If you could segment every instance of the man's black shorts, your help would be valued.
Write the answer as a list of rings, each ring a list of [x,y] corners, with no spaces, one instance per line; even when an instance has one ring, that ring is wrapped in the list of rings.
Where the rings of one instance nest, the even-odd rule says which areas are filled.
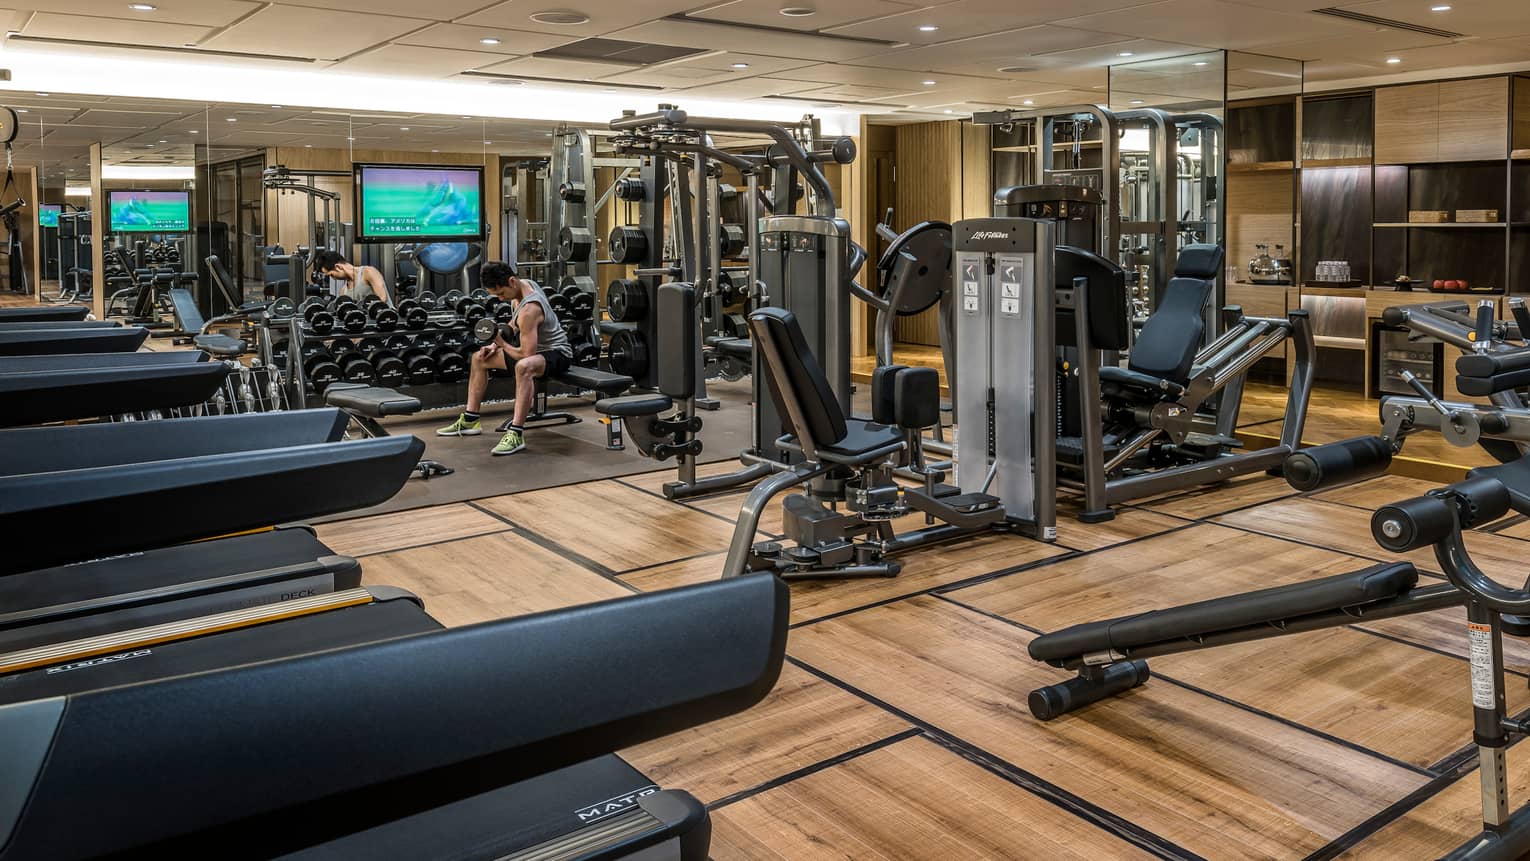
[[[556,377],[566,372],[572,364],[572,359],[570,355],[560,350],[551,350],[541,353],[545,360],[547,366],[543,376]]]

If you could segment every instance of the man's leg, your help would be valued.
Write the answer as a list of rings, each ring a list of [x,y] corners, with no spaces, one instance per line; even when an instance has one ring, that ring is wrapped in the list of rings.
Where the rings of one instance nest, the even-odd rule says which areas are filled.
[[[546,370],[546,359],[539,354],[515,362],[516,394],[513,417],[505,435],[492,452],[496,455],[513,454],[524,447],[524,423],[534,402],[536,381]]]
[[[450,425],[437,431],[437,435],[448,436],[462,436],[477,435],[481,433],[480,418],[481,403],[487,391],[490,370],[495,369],[504,370],[506,366],[506,355],[500,350],[486,360],[482,359],[477,351],[472,354],[470,362],[470,372],[466,408],[457,421]],[[516,408],[519,409],[519,397]]]

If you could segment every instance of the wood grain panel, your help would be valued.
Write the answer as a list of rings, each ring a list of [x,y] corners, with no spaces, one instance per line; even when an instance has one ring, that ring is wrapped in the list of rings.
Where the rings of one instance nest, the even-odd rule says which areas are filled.
[[[616,572],[656,564],[726,548],[733,532],[732,525],[715,517],[611,481],[588,483],[480,500],[480,505]]]
[[[1507,76],[1445,81],[1439,82],[1438,159],[1446,161],[1506,159],[1509,134],[1509,97]]]
[[[1441,857],[1482,831],[1480,775],[1475,769],[1338,858],[1368,861],[1391,861]],[[1508,789],[1511,806],[1522,805],[1530,791],[1530,754],[1521,745],[1508,753]]]
[[[928,740],[916,736],[713,812],[713,857],[719,861],[731,859],[947,859],[1131,859],[1151,856]]]
[[[1364,482],[1314,494],[1311,498],[1323,501],[1350,505],[1370,510],[1424,493],[1439,486],[1437,483],[1398,475],[1384,475]]]
[[[1134,504],[1159,512],[1189,519],[1198,519],[1296,493],[1283,479],[1254,474],[1220,484],[1191,489],[1138,501]]]
[[[386,552],[431,543],[441,542],[511,529],[508,524],[466,504],[453,504],[320,524],[315,527],[318,537],[337,553],[354,556]]]
[[[1206,524],[1018,573],[950,593],[952,599],[1045,632],[1077,624],[1309,580],[1365,567],[1366,562],[1350,556]]]
[[[1512,114],[1513,130],[1512,147],[1515,151],[1530,150],[1530,77],[1522,74],[1513,77],[1512,92],[1513,105]]]
[[[897,126],[895,134],[895,163],[897,167],[897,180],[895,185],[894,228],[900,232],[924,220],[952,221],[960,215],[962,204],[962,149],[961,126],[958,122],[938,121]],[[932,345],[940,344],[937,309],[932,308],[918,315],[898,318],[895,331],[896,341]]]
[[[441,544],[398,551],[367,558],[364,564],[364,583],[397,586],[420,595],[429,614],[447,626],[463,625],[631,595],[626,588],[522,537],[506,532]]]
[[[1375,161],[1379,164],[1429,162],[1439,159],[1439,138],[1440,86],[1437,82],[1378,88],[1375,92]]]
[[[896,577],[792,582],[792,621],[798,623],[909,595],[1009,568],[1027,564],[1065,553],[1066,549],[1015,536],[998,535],[938,546],[899,555],[904,571]],[[624,581],[646,591],[673,588],[720,577],[723,560],[721,556],[709,556],[643,570],[623,577]]]
[[[1076,550],[1091,551],[1170,530],[1187,525],[1184,520],[1149,511],[1137,509],[1118,509],[1115,519],[1101,523],[1083,523],[1075,517],[1083,507],[1069,499],[1061,499],[1058,512],[1058,545]]]
[[[646,472],[620,477],[619,482],[637,487],[652,494],[662,494],[664,484],[677,481],[677,469],[672,465]],[[707,477],[735,471],[742,467],[739,461],[730,459],[711,463],[698,465],[696,472],[698,477]]]
[[[1286,292],[1284,288],[1250,284],[1234,283],[1226,286],[1226,304],[1240,305],[1247,316],[1284,317],[1286,313]],[[1241,258],[1232,258],[1236,261]]]
[[[1468,662],[1350,628],[1334,628],[1271,641],[1255,642],[1160,658],[1151,662],[1154,671],[1421,767],[1427,767],[1473,741]],[[1530,703],[1530,693],[1522,683],[1508,686],[1509,713],[1515,713]],[[1464,611],[1457,630],[1464,633]]]
[[[1032,636],[1020,629],[928,596],[835,619],[794,631],[789,650],[800,659],[1036,775],[1192,852],[1211,858],[1292,858],[1309,854],[1423,783],[1423,776],[1177,686],[1151,683],[1131,694],[1056,721],[1041,724],[1028,714],[1024,699],[1030,688],[1062,679],[1060,672],[1029,660],[1024,649]]]
[[[991,178],[991,127],[963,121],[958,124],[961,130],[962,156],[962,198],[960,211],[953,214],[953,219],[987,217],[992,214],[993,188]]]
[[[1248,261],[1258,254],[1255,244],[1270,244],[1270,254],[1275,254],[1274,243],[1285,246],[1287,256],[1294,257],[1296,174],[1289,170],[1232,173],[1226,178],[1227,244],[1227,261],[1246,277]],[[1245,308],[1246,313],[1256,313]]]
[[[659,785],[682,788],[706,803],[758,786],[795,771],[907,730],[908,724],[889,713],[789,663],[774,688],[761,703],[742,713],[622,751],[621,756]]]
[[[1355,627],[1394,637],[1466,659],[1469,655],[1466,633],[1466,612],[1464,607],[1439,610],[1429,613],[1384,620],[1368,620],[1357,623]],[[1516,637],[1505,637],[1503,644],[1505,666],[1516,672],[1530,674],[1530,641]],[[1509,686],[1516,691],[1525,688],[1521,681]],[[1463,705],[1458,701],[1456,705],[1459,710]]]
[[[1416,551],[1400,557],[1379,547],[1372,539],[1370,525],[1371,512],[1364,509],[1311,499],[1294,498],[1270,503],[1248,511],[1238,512],[1216,518],[1216,522],[1224,523],[1252,531],[1316,544],[1341,552],[1381,561],[1390,561],[1402,558],[1412,562],[1422,571],[1440,572],[1432,547]],[[1489,571],[1522,570],[1525,545],[1520,540],[1480,532],[1470,539],[1471,551],[1475,560]]]

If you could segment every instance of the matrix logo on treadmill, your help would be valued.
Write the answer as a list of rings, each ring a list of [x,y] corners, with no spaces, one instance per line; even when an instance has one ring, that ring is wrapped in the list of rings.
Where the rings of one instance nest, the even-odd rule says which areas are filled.
[[[640,798],[659,792],[659,787],[651,784],[647,786],[626,794],[608,799],[576,810],[575,814],[581,823],[587,823],[597,821],[612,815],[626,811],[636,806]]]
[[[999,231],[977,231],[972,234],[971,239],[976,240],[986,240],[1007,239],[1011,237],[1007,232]]]

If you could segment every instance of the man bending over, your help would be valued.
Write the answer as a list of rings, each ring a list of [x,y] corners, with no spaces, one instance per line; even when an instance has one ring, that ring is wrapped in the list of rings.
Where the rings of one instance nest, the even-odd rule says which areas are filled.
[[[359,303],[363,303],[363,297],[370,293],[386,304],[391,305],[386,283],[380,271],[374,267],[366,265],[357,266],[348,262],[344,255],[336,251],[325,250],[317,253],[313,260],[315,269],[325,276],[335,280],[346,282],[346,286],[342,288],[342,294]]]
[[[535,398],[535,380],[546,375],[558,375],[570,368],[573,353],[569,339],[540,286],[534,281],[517,277],[513,264],[492,261],[481,268],[480,285],[503,301],[517,303],[510,327],[518,336],[518,344],[507,342],[497,330],[493,342],[472,355],[466,409],[456,422],[436,432],[442,436],[468,436],[481,434],[480,407],[488,387],[490,369],[514,369],[516,384],[513,418],[508,431],[492,450],[494,456],[514,454],[524,448],[524,423]]]

